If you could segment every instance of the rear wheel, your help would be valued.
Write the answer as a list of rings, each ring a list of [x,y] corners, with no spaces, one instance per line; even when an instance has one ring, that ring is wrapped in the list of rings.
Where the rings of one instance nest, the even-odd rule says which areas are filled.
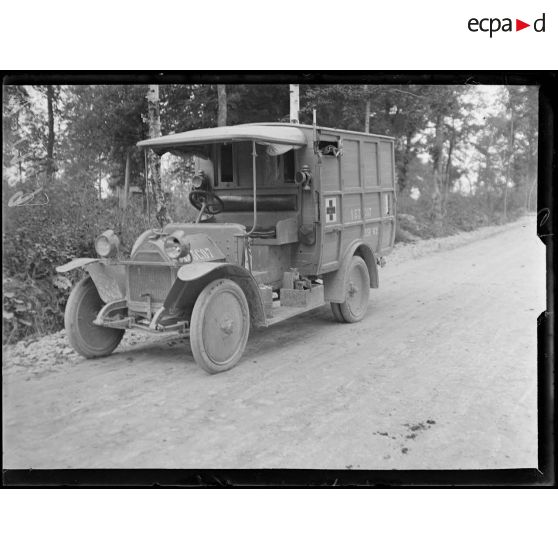
[[[113,352],[120,342],[124,333],[124,330],[103,327],[95,325],[93,321],[104,304],[100,297],[92,279],[88,276],[77,283],[69,296],[65,311],[65,326],[69,342],[73,349],[86,358],[95,358],[108,355]]]
[[[363,259],[358,256],[353,256],[345,275],[344,284],[345,301],[341,303],[331,303],[332,312],[336,320],[340,322],[356,322],[362,320],[366,312],[368,307],[370,288],[370,281],[368,269]]]
[[[250,327],[250,317],[248,304],[243,291],[234,281],[227,279],[219,279],[208,284],[200,294],[197,299],[192,312],[190,328],[190,342],[193,355],[198,365],[209,373],[213,374],[225,371],[235,366],[242,356],[248,339]]]
[[[343,323],[345,323],[345,321],[342,314],[341,313],[340,308],[340,304],[338,303],[333,303],[332,301],[331,305],[331,309],[334,317],[336,321]]]

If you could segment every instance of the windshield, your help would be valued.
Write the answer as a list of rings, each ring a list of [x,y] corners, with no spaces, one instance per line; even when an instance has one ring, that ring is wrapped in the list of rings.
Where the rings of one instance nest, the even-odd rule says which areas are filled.
[[[174,196],[183,192],[187,192],[191,189],[192,179],[197,172],[203,171],[209,178],[214,185],[214,173],[212,161],[207,157],[190,153],[181,153],[179,150],[174,152],[167,152],[162,155],[160,159],[161,184],[163,191],[171,194]]]
[[[213,184],[213,163],[204,153],[196,154],[189,152],[172,151],[174,152],[167,152],[160,156],[160,171],[161,187],[164,193],[169,216],[172,221],[186,222],[194,219],[197,213],[189,201],[189,194],[192,188],[192,179],[197,172],[203,171]]]
[[[217,189],[228,188],[253,188],[253,169],[252,144],[249,142],[222,143],[214,146],[192,146],[188,150],[176,149],[166,152],[160,156],[161,184],[164,191],[175,197],[190,192],[194,175],[202,171],[208,179],[208,184]],[[275,187],[294,183],[295,167],[295,155],[292,147],[256,144],[256,180],[259,188]]]

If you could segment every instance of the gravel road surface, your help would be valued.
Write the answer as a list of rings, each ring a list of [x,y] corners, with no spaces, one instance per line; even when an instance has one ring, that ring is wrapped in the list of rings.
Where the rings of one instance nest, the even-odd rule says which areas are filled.
[[[5,351],[3,373],[3,434],[4,468],[230,468],[436,469],[537,467],[536,360],[536,318],[545,308],[545,246],[536,238],[534,218],[525,218],[513,224],[397,248],[380,273],[380,289],[372,291],[369,312],[358,324],[337,324],[326,306],[269,328],[252,332],[244,358],[234,370],[210,377],[195,365],[187,340],[166,336],[139,343],[141,336],[126,334],[127,341],[111,357],[87,362],[68,349],[60,334]]]

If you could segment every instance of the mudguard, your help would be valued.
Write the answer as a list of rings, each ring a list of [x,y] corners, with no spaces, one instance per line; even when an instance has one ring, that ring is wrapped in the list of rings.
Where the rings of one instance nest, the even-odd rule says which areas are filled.
[[[100,258],[77,258],[67,263],[62,265],[55,268],[58,273],[65,273],[72,270],[80,267],[84,267],[91,263],[98,262]]]
[[[60,273],[65,273],[74,269],[82,268],[89,273],[96,287],[100,297],[104,303],[124,299],[126,294],[126,279],[125,266],[121,264],[113,264],[107,265],[101,262],[100,258],[77,258],[63,265],[56,267],[56,271]]]
[[[344,287],[345,275],[351,260],[354,255],[360,256],[365,262],[369,271],[370,281],[370,287],[375,288],[379,288],[379,281],[376,260],[370,247],[363,242],[357,240],[347,248],[340,267],[337,271],[324,275],[323,279],[324,285],[324,297],[326,301],[331,302],[341,303],[345,301],[345,289]]]
[[[216,279],[227,278],[236,282],[242,289],[246,297],[249,306],[251,318],[254,325],[261,326],[266,324],[264,307],[257,282],[247,269],[237,265],[225,262],[193,262],[179,268],[177,278],[165,300],[164,307],[171,312],[182,310],[191,311],[198,296],[206,285]]]
[[[231,265],[224,262],[193,262],[193,263],[184,265],[179,268],[177,275],[178,279],[185,282],[194,281],[208,274],[217,269],[224,268]],[[244,271],[244,268],[239,268]]]

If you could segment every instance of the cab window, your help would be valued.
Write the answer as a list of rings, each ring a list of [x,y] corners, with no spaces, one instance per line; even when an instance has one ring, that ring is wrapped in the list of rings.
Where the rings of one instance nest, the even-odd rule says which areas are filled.
[[[283,155],[283,166],[284,182],[294,182],[295,174],[295,157],[294,150],[290,150]]]
[[[224,144],[220,146],[220,182],[234,182],[233,161],[233,148],[232,144]]]

